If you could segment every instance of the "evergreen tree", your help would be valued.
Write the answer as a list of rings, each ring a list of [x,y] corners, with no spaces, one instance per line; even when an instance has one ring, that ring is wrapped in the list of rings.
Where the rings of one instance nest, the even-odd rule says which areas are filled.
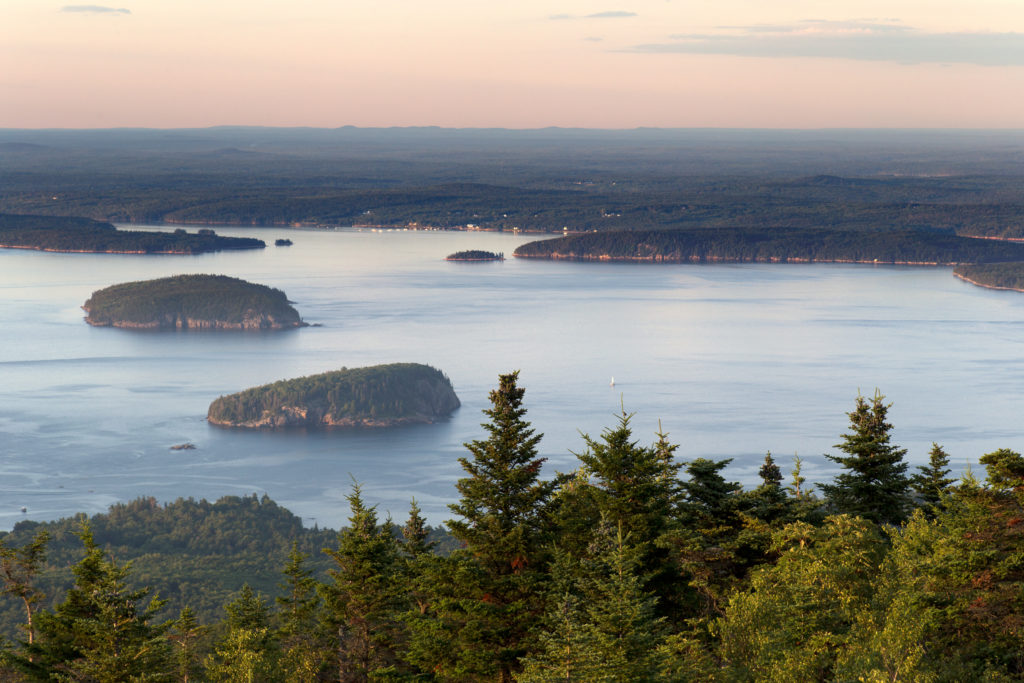
[[[186,683],[192,680],[199,680],[201,671],[199,652],[199,642],[205,633],[207,629],[199,624],[192,609],[186,606],[181,611],[168,637],[173,647],[173,658],[175,666],[177,680]]]
[[[1018,491],[1024,488],[1024,458],[1021,454],[1006,448],[1002,448],[984,455],[979,459],[980,463],[986,466],[988,486],[997,491]]]
[[[0,580],[2,584],[0,594],[13,596],[21,601],[25,610],[26,622],[24,626],[28,644],[33,644],[35,635],[33,617],[39,603],[45,596],[35,582],[46,562],[46,546],[50,536],[46,530],[40,530],[32,541],[20,548],[11,548],[0,537]]]
[[[285,580],[281,587],[283,594],[275,599],[278,606],[280,622],[278,636],[281,652],[281,672],[290,681],[315,681],[325,662],[323,639],[318,637],[320,633],[320,598],[318,592],[318,582],[312,577],[312,572],[305,567],[306,556],[298,550],[294,542],[283,572]]]
[[[438,543],[428,540],[430,532],[426,524],[426,520],[422,517],[420,509],[415,499],[411,500],[409,517],[402,529],[403,543],[403,551],[408,558],[413,559],[433,551]]]
[[[655,597],[644,591],[642,579],[638,576],[639,554],[626,543],[620,525],[615,529],[606,518],[600,523],[586,557],[575,559],[562,552],[553,568],[553,607],[546,617],[546,626],[540,637],[540,649],[525,660],[523,672],[516,679],[521,683],[545,683],[549,681],[629,681],[642,682],[659,680],[660,663],[655,652],[664,634],[664,621],[655,614]]]
[[[933,508],[938,505],[944,495],[949,493],[956,480],[949,477],[949,456],[938,444],[933,442],[929,455],[929,464],[918,467],[919,472],[911,476],[912,490],[922,505],[928,508]]]
[[[225,683],[244,681],[248,683],[268,683],[279,679],[280,672],[277,666],[278,653],[270,625],[270,610],[265,598],[245,583],[235,598],[225,606],[226,617],[224,623],[227,629],[226,635],[217,642],[213,653],[205,659],[207,680]]]
[[[615,525],[621,525],[625,533],[639,546],[655,541],[665,530],[673,514],[679,495],[679,483],[677,477],[681,465],[673,461],[673,454],[677,447],[669,443],[664,433],[658,433],[658,440],[653,447],[643,447],[633,437],[630,422],[632,416],[623,411],[618,418],[618,426],[603,432],[599,440],[583,435],[587,448],[584,452],[576,454],[581,462],[588,485],[583,488],[580,502],[584,508],[573,510],[573,514],[588,519],[587,525],[588,537],[602,516]]]
[[[891,423],[886,422],[889,405],[884,403],[884,397],[877,390],[870,403],[861,396],[857,397],[855,410],[849,413],[851,432],[843,435],[843,442],[835,446],[848,455],[842,456],[825,455],[829,459],[841,465],[846,471],[836,476],[831,484],[820,485],[830,508],[837,512],[859,516],[880,524],[898,524],[905,520],[909,507],[910,482],[905,473],[908,466],[903,460],[906,450],[890,444]]]
[[[72,568],[75,582],[54,612],[39,612],[37,622],[37,638],[33,644],[25,643],[22,652],[13,656],[13,664],[30,680],[46,680],[61,679],[111,682],[144,680],[151,681],[169,680],[171,675],[170,649],[166,637],[171,623],[151,624],[152,619],[165,603],[155,598],[142,607],[151,589],[130,590],[125,582],[131,571],[130,563],[120,566],[104,557],[103,551],[95,543],[90,527],[86,523],[78,534],[85,548],[85,557]]]
[[[669,615],[679,604],[678,570],[671,558],[669,549],[658,542],[670,529],[680,497],[680,486],[677,476],[681,465],[672,459],[677,446],[669,442],[666,434],[660,431],[653,446],[644,446],[634,439],[630,422],[633,416],[622,411],[615,427],[604,430],[598,440],[584,434],[586,450],[576,454],[582,466],[576,477],[562,480],[555,507],[559,531],[558,547],[576,557],[584,557],[589,544],[593,542],[595,528],[604,520],[622,529],[638,553],[638,573],[646,590],[652,591],[660,597],[659,612]]]
[[[770,525],[777,522],[787,523],[795,520],[794,515],[795,501],[789,497],[786,490],[782,485],[783,478],[781,469],[777,466],[770,452],[766,455],[759,472],[762,483],[753,491],[743,494],[739,505],[745,513],[758,520]]]
[[[360,487],[356,485],[347,497],[351,511],[349,526],[339,534],[338,548],[324,550],[334,561],[336,566],[328,572],[332,580],[322,588],[332,643],[334,678],[342,683],[360,683],[395,673],[398,669],[397,651],[402,639],[399,617],[405,608],[398,544],[389,521],[378,527],[375,508],[366,506],[362,499]]]
[[[740,512],[740,484],[726,480],[720,473],[732,460],[715,461],[699,458],[686,465],[687,479],[681,484],[686,497],[680,511],[680,525],[668,540],[677,553],[678,561],[692,588],[696,590],[698,599],[694,607],[699,617],[707,617],[719,614],[722,610],[724,597],[744,573],[746,561],[738,552],[738,536],[743,524]]]
[[[545,575],[545,555],[546,527],[544,509],[554,487],[554,483],[540,481],[540,470],[544,459],[537,456],[537,446],[541,438],[524,419],[523,389],[517,386],[518,372],[499,376],[499,387],[490,393],[491,407],[483,411],[491,420],[482,424],[489,437],[465,444],[473,458],[460,457],[460,463],[468,475],[456,482],[461,499],[449,508],[460,518],[447,522],[451,534],[465,545],[465,550],[479,566],[479,583],[463,587],[462,596],[478,602],[468,613],[475,615],[458,636],[463,642],[460,651],[474,651],[487,662],[500,681],[508,683],[543,607],[538,598]]]

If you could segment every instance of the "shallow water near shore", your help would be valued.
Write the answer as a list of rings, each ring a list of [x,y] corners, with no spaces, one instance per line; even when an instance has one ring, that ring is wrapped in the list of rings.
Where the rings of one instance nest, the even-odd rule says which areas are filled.
[[[294,246],[189,257],[69,254],[0,249],[0,380],[0,529],[20,521],[103,511],[112,503],[148,495],[163,500],[266,493],[313,525],[336,527],[344,524],[352,481],[361,481],[365,498],[401,521],[415,496],[433,523],[446,520],[466,441],[483,437],[481,412],[499,373],[519,369],[530,419],[540,432],[549,472],[574,470],[583,432],[596,436],[626,408],[639,441],[649,443],[660,426],[679,446],[679,458],[734,458],[726,475],[752,485],[765,452],[771,450],[785,471],[799,452],[809,481],[825,481],[835,470],[822,455],[841,439],[855,395],[880,389],[891,401],[894,438],[914,465],[924,463],[932,440],[944,445],[958,474],[986,451],[1024,447],[1019,417],[1024,399],[1024,294],[981,289],[952,277],[950,269],[843,265],[656,265],[530,261],[445,262],[446,254],[475,248],[506,253],[536,236],[485,233],[217,228],[220,234],[292,239]],[[206,407],[218,396],[263,383],[335,369],[401,361],[429,363],[449,375],[463,405],[447,422],[390,429],[268,432],[221,429],[205,423]],[[219,273],[281,288],[312,327],[281,331],[145,331],[89,327],[80,306],[94,290],[113,284],[182,273]],[[170,450],[186,442],[196,449]]]

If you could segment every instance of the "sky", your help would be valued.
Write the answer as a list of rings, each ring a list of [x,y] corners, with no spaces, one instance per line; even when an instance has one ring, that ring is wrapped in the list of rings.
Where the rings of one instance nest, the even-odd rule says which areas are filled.
[[[521,0],[502,2],[483,0],[119,0],[114,4],[65,4],[76,0],[0,0],[0,128],[206,127],[216,125],[315,126],[575,127],[856,128],[1024,128],[1024,0]]]

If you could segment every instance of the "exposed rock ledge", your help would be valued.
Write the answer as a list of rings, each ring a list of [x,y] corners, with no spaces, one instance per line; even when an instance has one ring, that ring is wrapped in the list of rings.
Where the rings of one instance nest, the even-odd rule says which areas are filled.
[[[272,316],[264,315],[258,315],[251,317],[246,317],[240,322],[186,318],[178,316],[166,316],[160,319],[143,323],[126,320],[100,321],[94,320],[87,316],[85,319],[88,324],[98,327],[115,327],[131,329],[211,329],[256,330],[281,329],[303,327],[308,326],[306,322],[298,321],[281,322]],[[89,309],[83,306],[83,310],[88,313]]]

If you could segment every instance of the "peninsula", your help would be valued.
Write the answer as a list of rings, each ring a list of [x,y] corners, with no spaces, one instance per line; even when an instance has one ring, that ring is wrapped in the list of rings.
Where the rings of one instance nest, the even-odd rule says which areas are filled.
[[[440,371],[430,366],[413,363],[395,363],[361,368],[346,369],[277,382],[218,398],[210,405],[207,418],[210,423],[221,426],[252,428],[318,427],[386,427],[409,424],[434,422],[451,414],[460,404],[449,379]]]
[[[260,239],[219,236],[211,229],[201,229],[194,234],[178,228],[172,232],[154,231],[132,231],[120,230],[110,223],[85,218],[6,214],[0,214],[0,247],[59,252],[138,254],[170,254],[191,255],[226,250],[263,248],[267,245]]]
[[[956,267],[953,272],[956,277],[972,284],[991,289],[1008,290],[1024,292],[1024,263],[1018,262],[1003,263],[971,264]]]
[[[481,250],[466,250],[453,253],[446,257],[446,261],[499,261],[504,260],[504,254]]]
[[[220,275],[181,275],[166,278],[118,284],[94,292],[82,307],[88,314],[85,319],[90,325],[132,328],[280,329],[304,326],[298,313],[290,304],[282,291],[239,279]]]
[[[963,237],[947,231],[927,230],[850,230],[787,228],[707,228],[701,229],[617,231],[573,235],[527,243],[517,248],[514,254],[518,258],[681,263],[725,262],[805,263],[858,263],[904,265],[951,265],[1005,261],[1024,261],[1024,244],[1019,242]]]

